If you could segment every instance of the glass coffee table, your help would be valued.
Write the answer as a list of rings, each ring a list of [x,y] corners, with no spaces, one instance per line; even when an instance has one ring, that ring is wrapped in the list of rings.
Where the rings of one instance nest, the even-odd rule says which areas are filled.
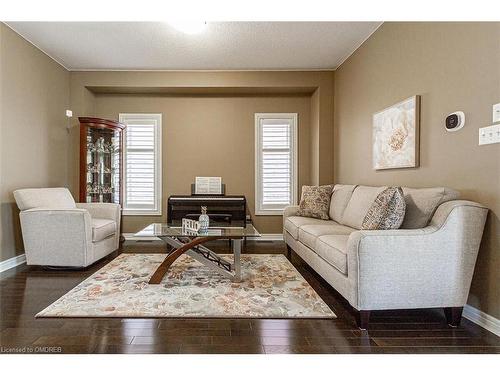
[[[197,231],[183,230],[181,226],[154,223],[134,235],[134,237],[158,237],[173,248],[153,274],[149,281],[149,284],[159,284],[170,267],[181,254],[186,254],[219,273],[237,282],[241,281],[241,243],[243,239],[261,236],[252,224],[248,224],[244,227],[216,227],[203,231]],[[233,263],[228,261],[203,245],[204,242],[220,239],[231,240],[234,258]]]

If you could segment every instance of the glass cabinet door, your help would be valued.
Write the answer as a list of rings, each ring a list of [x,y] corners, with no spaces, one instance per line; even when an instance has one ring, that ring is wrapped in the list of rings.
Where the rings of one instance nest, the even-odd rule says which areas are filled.
[[[85,185],[80,187],[80,201],[89,203],[93,202],[114,203],[120,203],[121,191],[121,150],[122,132],[123,128],[118,127],[114,128],[110,126],[94,126],[88,123],[82,124],[83,127],[81,135],[86,139],[82,143],[83,150],[79,156],[85,160],[85,164],[81,164],[81,168],[84,168],[80,175],[85,181],[80,181],[80,184],[84,183]]]
[[[120,161],[119,153],[120,141],[119,131],[104,129],[106,130],[88,128],[87,129],[87,173],[86,202],[119,202]]]

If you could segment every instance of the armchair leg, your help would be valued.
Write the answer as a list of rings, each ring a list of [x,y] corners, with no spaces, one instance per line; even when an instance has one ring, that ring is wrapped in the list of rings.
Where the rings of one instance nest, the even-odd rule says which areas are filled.
[[[445,318],[446,316],[447,324],[451,327],[458,327],[460,324],[462,316],[463,308],[464,307],[446,307],[445,309],[444,307]]]
[[[368,328],[370,316],[371,311],[369,310],[360,310],[362,311],[358,311],[357,317],[357,321],[358,327],[362,330],[367,330]]]
[[[287,258],[290,259],[291,259],[292,255],[292,249],[287,243],[286,247],[287,245]]]

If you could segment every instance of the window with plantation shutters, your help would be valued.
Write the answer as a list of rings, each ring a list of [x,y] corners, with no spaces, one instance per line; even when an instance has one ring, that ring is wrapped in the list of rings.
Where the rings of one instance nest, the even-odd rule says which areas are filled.
[[[297,113],[256,113],[255,118],[255,151],[256,155],[255,182],[256,205],[255,210],[255,215],[281,215],[285,207],[296,204],[297,184]]]
[[[161,146],[161,136],[162,114],[120,114],[119,121],[126,124],[124,146],[123,201],[123,215],[161,215]]]

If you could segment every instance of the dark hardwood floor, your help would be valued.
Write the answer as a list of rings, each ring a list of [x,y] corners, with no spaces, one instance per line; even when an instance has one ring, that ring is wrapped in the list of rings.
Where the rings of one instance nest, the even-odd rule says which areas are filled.
[[[71,271],[53,271],[24,265],[3,273],[0,279],[0,348],[2,353],[18,350],[27,352],[86,353],[335,353],[500,353],[500,338],[465,319],[459,328],[454,329],[447,327],[442,309],[384,311],[372,313],[369,331],[359,331],[355,325],[354,312],[343,298],[295,255],[292,260],[295,266],[336,314],[338,318],[333,320],[315,319],[139,319],[51,318],[35,319],[34,315],[63,295],[116,256],[114,254],[85,270]],[[243,251],[249,253],[286,253],[283,242],[257,242],[249,241]],[[156,242],[149,244],[123,245],[121,252],[164,252],[164,248]],[[219,241],[215,246],[223,253],[228,242]]]

